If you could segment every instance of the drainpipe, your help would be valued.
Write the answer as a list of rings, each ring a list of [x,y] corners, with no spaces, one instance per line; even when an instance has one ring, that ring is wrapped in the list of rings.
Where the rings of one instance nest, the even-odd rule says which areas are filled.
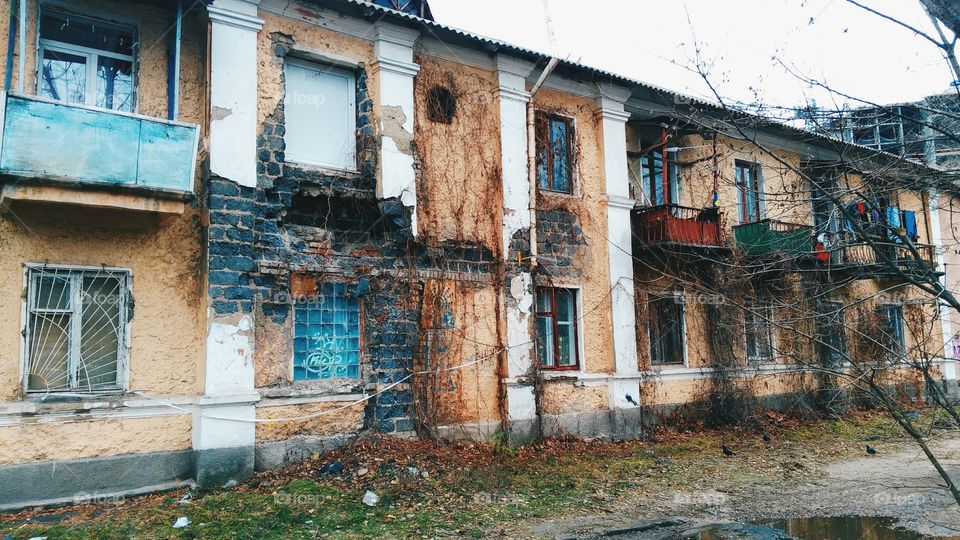
[[[537,225],[536,206],[537,188],[536,165],[536,141],[535,110],[533,102],[534,97],[559,62],[558,58],[552,57],[531,90],[529,100],[527,104],[528,163],[529,197],[530,231],[530,266],[531,270],[536,267],[538,254],[537,241]]]
[[[22,93],[24,91],[26,44],[25,36],[27,12],[26,0],[19,0],[19,47],[18,80],[18,92]]]

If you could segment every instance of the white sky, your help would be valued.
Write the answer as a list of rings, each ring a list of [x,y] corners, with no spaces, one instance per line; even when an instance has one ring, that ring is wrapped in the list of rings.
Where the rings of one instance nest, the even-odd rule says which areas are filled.
[[[714,100],[700,76],[692,72],[695,35],[703,56],[711,65],[711,80],[725,99],[788,106],[802,105],[807,97],[814,97],[820,106],[832,107],[836,100],[822,90],[809,87],[772,59],[777,57],[803,75],[825,81],[836,90],[865,100],[880,103],[907,101],[950,90],[950,71],[936,46],[910,32],[842,0],[548,0],[556,41],[555,52],[548,38],[543,0],[429,0],[438,22],[590,65],[674,90]],[[865,4],[933,34],[933,27],[916,0],[860,0]]]

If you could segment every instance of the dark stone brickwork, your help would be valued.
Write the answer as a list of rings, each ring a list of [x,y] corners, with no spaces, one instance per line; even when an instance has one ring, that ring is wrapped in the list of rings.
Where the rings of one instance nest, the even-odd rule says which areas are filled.
[[[215,314],[256,314],[280,325],[293,316],[290,273],[300,272],[359,284],[363,317],[363,363],[360,387],[373,388],[377,384],[403,383],[367,402],[366,426],[384,432],[414,430],[413,394],[410,388],[413,359],[418,343],[422,286],[418,272],[436,272],[491,276],[495,266],[494,254],[485,248],[454,242],[429,247],[413,240],[410,211],[397,200],[378,200],[375,195],[378,148],[373,126],[372,104],[368,95],[366,71],[361,67],[357,74],[357,123],[358,171],[339,174],[285,162],[284,121],[282,103],[267,119],[258,140],[258,188],[242,188],[230,181],[211,177],[207,197],[209,213],[209,293]],[[281,57],[289,47],[289,38],[275,33],[275,52]]]
[[[539,262],[547,271],[548,275],[559,277],[577,278],[582,276],[582,270],[575,265],[575,260],[579,249],[589,243],[584,235],[576,214],[563,210],[537,210],[537,240],[538,254],[541,258]]]

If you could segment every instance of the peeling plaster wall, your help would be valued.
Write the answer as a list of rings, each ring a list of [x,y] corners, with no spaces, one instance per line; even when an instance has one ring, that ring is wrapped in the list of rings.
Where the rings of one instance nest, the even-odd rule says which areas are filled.
[[[198,391],[203,354],[202,283],[200,272],[200,218],[198,210],[189,206],[185,214],[160,224],[125,214],[89,208],[48,206],[16,209],[17,217],[7,214],[0,216],[0,275],[6,276],[0,287],[0,309],[12,315],[0,329],[0,399],[14,399],[19,390],[20,316],[23,263],[36,262],[130,268],[133,272],[134,316],[131,323],[130,388],[154,394],[188,394]],[[166,117],[166,47],[161,38],[176,16],[172,12],[148,6],[83,0],[69,3],[70,12],[97,14],[113,10],[121,13],[108,19],[138,24],[141,42],[160,44],[142,49],[137,80],[139,113]],[[206,35],[203,18],[189,14],[184,20],[181,87],[182,121],[203,123]],[[35,30],[36,2],[29,2],[27,93],[35,90]],[[2,1],[0,8],[9,11],[9,1]],[[194,189],[201,188],[199,175]],[[0,27],[7,29],[7,18]]]
[[[109,420],[89,419],[81,421],[38,423],[24,423],[19,425],[0,427],[0,465],[5,465],[44,460],[61,460],[126,454],[189,449],[191,445],[191,417],[188,413],[172,416],[113,419]],[[69,467],[64,470],[69,474]]]
[[[578,287],[580,370],[586,373],[611,373],[615,368],[610,311],[610,290],[605,189],[603,170],[602,126],[598,114],[599,108],[596,101],[543,88],[534,98],[534,105],[537,109],[573,118],[576,142],[573,191],[571,195],[553,193],[543,190],[537,190],[537,238],[540,257],[535,274],[536,286]],[[548,412],[547,405],[565,402],[596,404],[599,410],[607,409],[608,403],[603,399],[599,399],[596,388],[571,388],[569,384],[547,380],[542,389],[543,412]]]
[[[313,418],[298,421],[259,423],[255,434],[257,443],[284,440],[298,435],[313,436],[324,436],[347,433],[357,433],[364,425],[364,404],[350,405],[350,401],[326,401],[326,402],[283,405],[265,405],[257,407],[257,417],[263,419],[297,418],[306,416],[319,415]]]
[[[501,201],[500,168],[499,113],[494,101],[498,83],[495,73],[460,65],[433,57],[418,55],[417,60],[421,67],[415,86],[416,114],[416,145],[420,166],[418,185],[418,221],[425,241],[462,241],[478,243],[495,253],[500,251],[502,209],[492,201]],[[450,125],[428,119],[428,93],[436,86],[450,89],[456,97],[456,113]]]
[[[584,371],[594,373],[608,373],[614,370],[609,294],[610,290],[605,189],[603,170],[602,131],[597,115],[599,108],[594,100],[543,89],[534,97],[534,106],[539,109],[574,118],[576,143],[574,193],[567,195],[538,190],[537,195],[538,229],[538,248],[543,255],[536,273],[536,284],[563,287],[580,287],[582,353],[581,364]],[[560,259],[570,265],[560,265],[546,258]],[[562,244],[566,255],[559,257],[558,244]],[[546,224],[561,222],[552,230]]]
[[[201,389],[205,334],[200,211],[190,204],[184,214],[162,222],[140,215],[80,206],[16,205],[12,213],[0,213],[0,308],[7,316],[0,328],[0,400],[14,401],[21,398],[20,340],[23,291],[23,264],[45,262],[70,265],[123,267],[132,270],[133,314],[130,328],[129,389],[156,396],[197,394]],[[35,423],[24,420],[14,426],[0,428],[0,464],[185,449],[191,446],[191,416],[187,415],[106,420],[79,414],[68,422],[44,422],[45,414],[40,412]],[[136,2],[78,0],[69,2],[49,2],[50,7],[65,7],[67,11],[137,26],[141,45],[137,69],[137,113],[167,118],[167,32],[174,22],[176,12]],[[206,87],[206,19],[200,12],[183,17],[180,121],[203,125]],[[36,0],[28,0],[27,51],[25,93],[36,93]],[[9,13],[9,0],[0,0],[0,11]],[[199,172],[193,189],[198,193],[203,189]],[[203,162],[205,142],[202,137],[198,161]],[[9,19],[2,18],[0,26],[6,36]],[[6,57],[6,39],[0,45],[0,56]],[[13,89],[16,89],[17,61],[15,57]]]

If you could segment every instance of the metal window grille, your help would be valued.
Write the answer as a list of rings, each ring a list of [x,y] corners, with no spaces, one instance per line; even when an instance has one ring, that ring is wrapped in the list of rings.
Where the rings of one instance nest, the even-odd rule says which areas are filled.
[[[56,268],[30,268],[28,272],[27,322],[24,335],[27,355],[26,383],[28,391],[90,391],[119,389],[122,383],[119,374],[127,356],[127,332],[130,273],[120,270],[87,270]]]
[[[361,309],[359,299],[351,293],[347,284],[334,282],[318,283],[316,301],[300,303],[295,306],[294,351],[294,380],[316,380],[336,378],[360,378]]]

